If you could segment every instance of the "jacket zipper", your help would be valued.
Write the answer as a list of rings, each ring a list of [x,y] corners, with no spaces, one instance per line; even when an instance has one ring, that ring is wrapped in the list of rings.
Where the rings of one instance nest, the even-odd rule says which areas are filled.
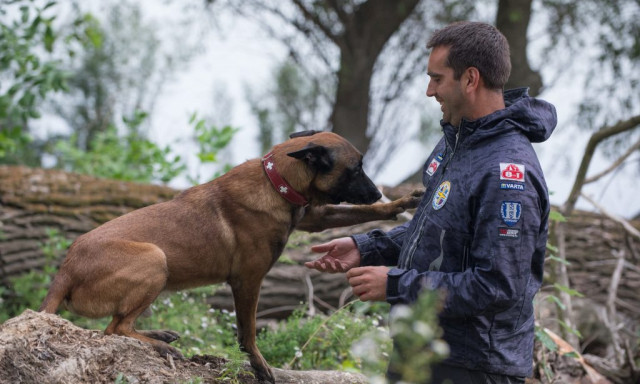
[[[423,232],[426,219],[426,215],[429,210],[427,206],[420,216],[420,225],[416,232],[418,234],[411,239],[411,246],[409,252],[409,257],[406,258],[402,266],[401,265],[402,269],[408,269],[412,264],[414,255],[418,240],[422,237],[422,232]],[[456,139],[451,154],[444,165],[439,179],[436,185],[440,185],[444,177],[444,174],[456,151],[459,138],[459,134],[461,127],[456,134]],[[437,191],[437,187],[436,187],[431,197],[430,202],[432,202],[435,195]],[[446,141],[446,135],[445,137],[445,143]],[[430,207],[432,203],[429,203]],[[447,146],[449,145],[447,142]]]

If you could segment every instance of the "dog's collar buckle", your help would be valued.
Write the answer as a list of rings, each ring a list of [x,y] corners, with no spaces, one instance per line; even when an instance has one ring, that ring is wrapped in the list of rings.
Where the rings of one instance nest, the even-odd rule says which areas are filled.
[[[292,187],[277,171],[273,158],[273,153],[270,152],[262,158],[262,164],[266,174],[275,189],[284,199],[293,204],[305,207],[308,205],[307,199]]]

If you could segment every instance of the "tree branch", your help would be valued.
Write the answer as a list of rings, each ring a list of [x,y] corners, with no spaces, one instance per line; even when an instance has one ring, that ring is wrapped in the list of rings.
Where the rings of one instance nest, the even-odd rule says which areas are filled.
[[[627,120],[619,122],[612,126],[605,127],[594,133],[591,137],[588,143],[571,191],[567,200],[562,208],[562,212],[565,216],[569,216],[573,211],[578,198],[582,189],[588,168],[595,152],[596,148],[603,140],[616,135],[633,129],[640,125],[640,114]]]
[[[305,5],[299,0],[291,0],[303,15],[304,18],[310,21],[315,25],[335,44],[339,46],[340,42],[337,36],[333,33],[329,27],[322,22],[316,13],[314,13],[307,9]]]
[[[637,238],[640,239],[640,232],[634,227],[626,220],[620,217],[609,212],[596,202],[589,196],[585,194],[581,193],[580,195],[593,205],[604,215],[617,222],[621,224],[628,233]]]
[[[640,148],[640,139],[635,144],[628,148],[626,152],[621,156],[605,170],[599,173],[584,180],[583,185],[594,182],[598,180],[606,175],[622,164],[632,153]]]

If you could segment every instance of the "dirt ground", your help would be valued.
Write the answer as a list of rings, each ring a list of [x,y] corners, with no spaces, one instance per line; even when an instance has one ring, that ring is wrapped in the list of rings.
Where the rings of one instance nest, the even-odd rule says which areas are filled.
[[[0,384],[29,383],[113,383],[117,380],[126,383],[187,383],[191,382],[214,383],[230,383],[229,378],[223,380],[224,359],[212,356],[195,356],[186,360],[169,360],[162,358],[150,347],[134,339],[120,336],[105,336],[102,331],[85,330],[56,315],[46,314],[27,310],[23,314],[0,325]],[[334,371],[290,371],[274,369],[277,383],[306,383],[310,384],[331,383],[367,383],[366,378],[360,375]],[[259,383],[251,374],[237,376],[237,382],[250,384]]]

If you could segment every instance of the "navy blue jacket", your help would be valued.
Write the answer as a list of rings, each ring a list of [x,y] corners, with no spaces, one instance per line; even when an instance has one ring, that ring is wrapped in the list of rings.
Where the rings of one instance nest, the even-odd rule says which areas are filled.
[[[425,164],[423,178],[426,192],[412,220],[387,232],[377,230],[353,237],[362,255],[362,265],[380,265],[395,266],[388,272],[387,301],[393,305],[414,302],[422,289],[444,290],[447,294],[439,320],[451,351],[446,363],[484,372],[516,376],[530,376],[532,372],[534,333],[533,297],[541,286],[548,228],[549,200],[543,173],[531,143],[548,140],[556,124],[556,111],[551,104],[529,97],[525,88],[504,92],[506,108],[474,121],[463,121],[459,129],[442,122],[444,135]]]

